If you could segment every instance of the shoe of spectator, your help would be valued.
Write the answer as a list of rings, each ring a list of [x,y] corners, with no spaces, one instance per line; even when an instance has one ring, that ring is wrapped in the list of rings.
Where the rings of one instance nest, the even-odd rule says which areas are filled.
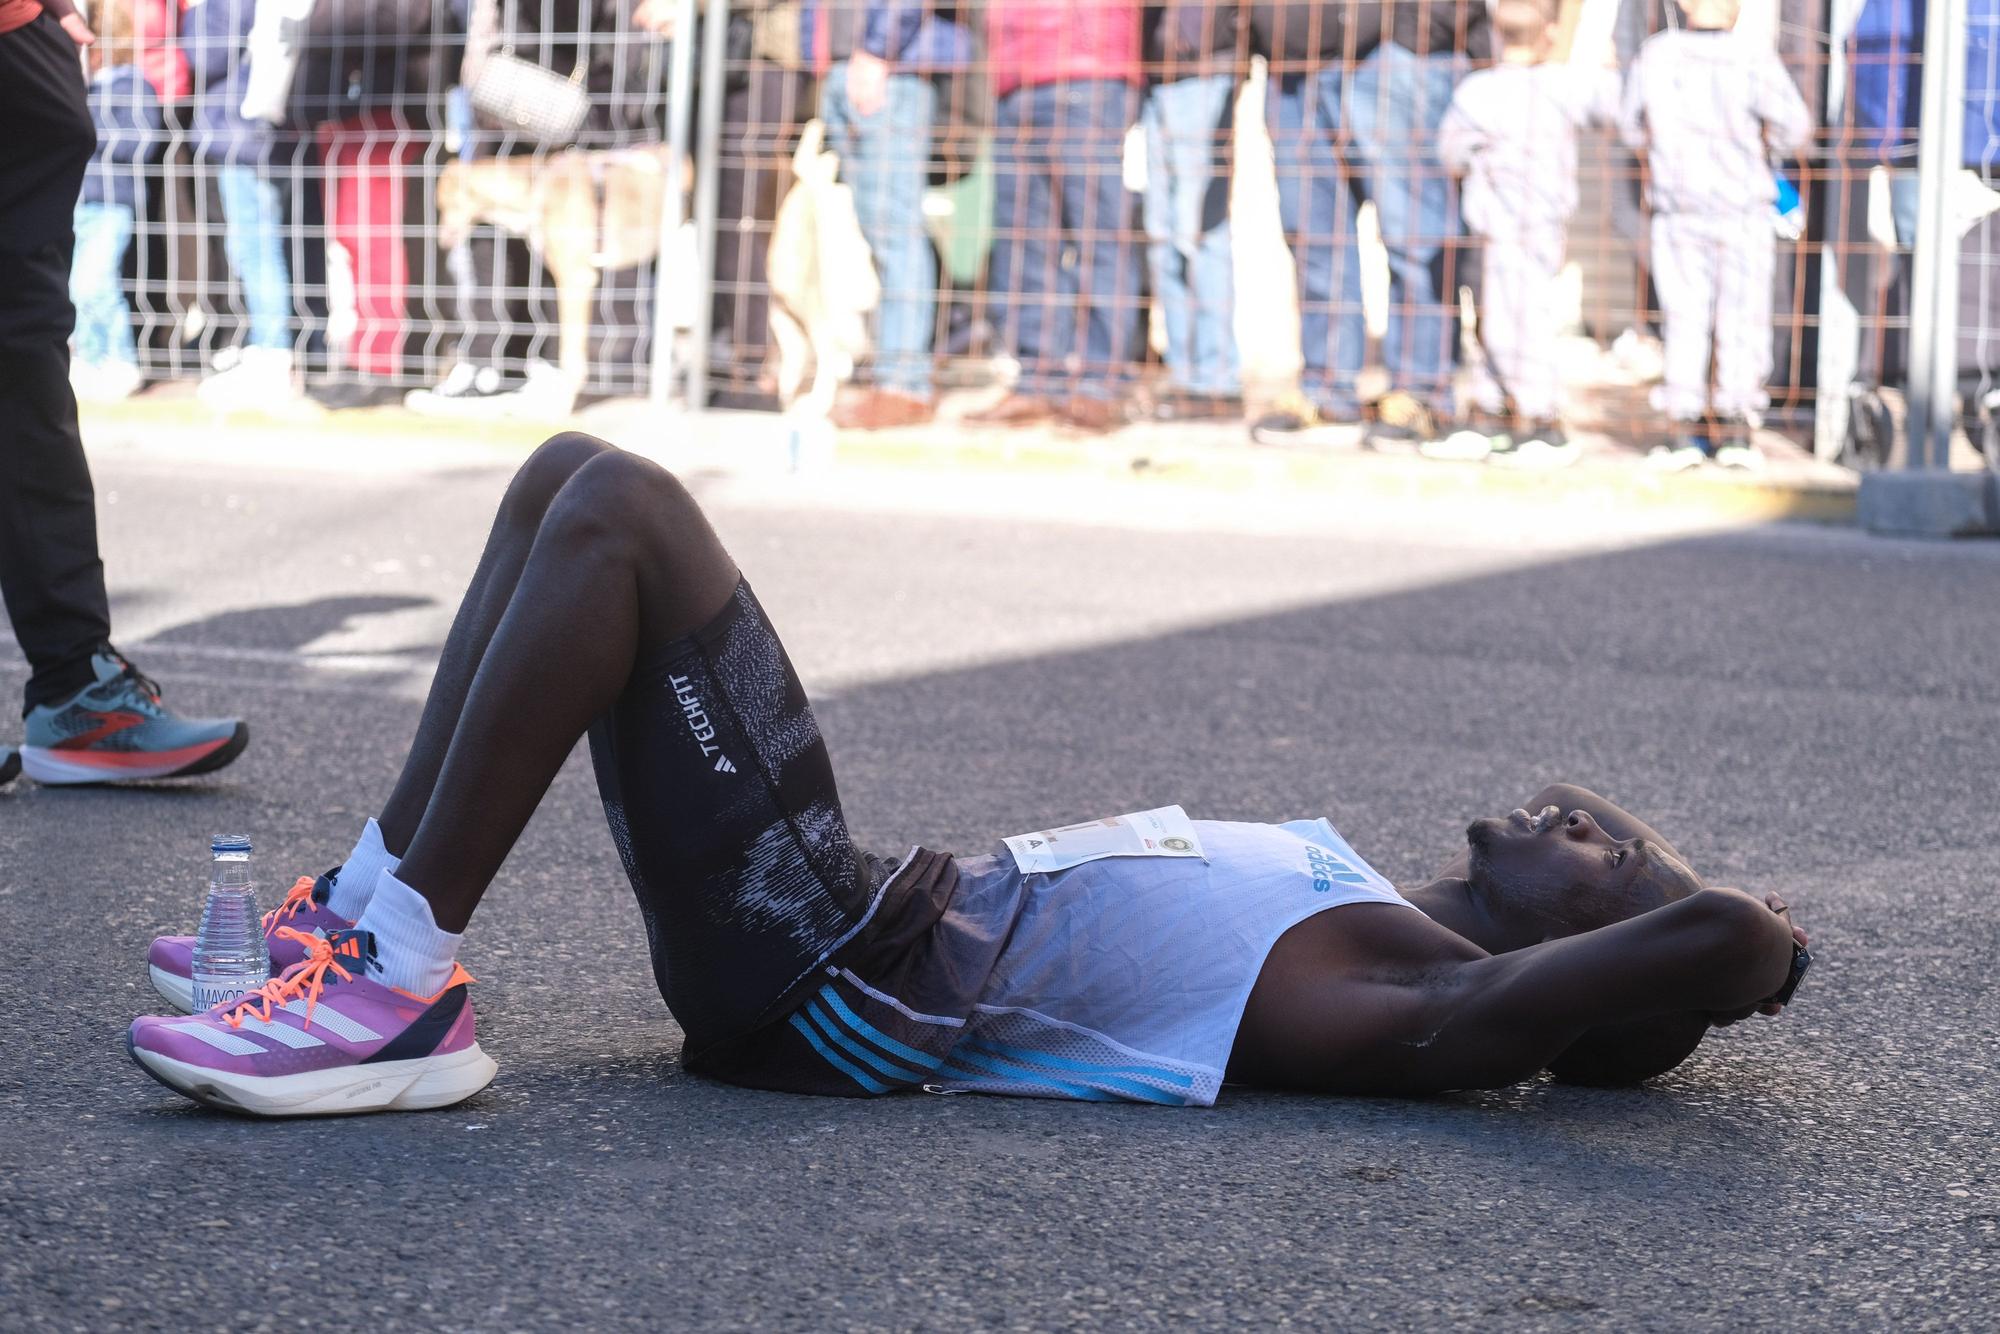
[[[498,369],[490,366],[477,367],[465,362],[456,362],[435,387],[412,390],[404,396],[404,404],[410,411],[427,416],[487,416],[496,414],[500,403],[519,386],[507,384]]]
[[[925,424],[934,419],[935,409],[933,401],[878,388],[870,388],[858,398],[836,406],[831,415],[834,426],[840,429],[869,431]]]
[[[12,781],[20,773],[21,763],[17,751],[11,747],[0,750],[0,787]]]
[[[218,354],[215,363],[217,370],[200,384],[196,394],[204,404],[217,411],[228,411],[281,409],[298,403],[303,399],[294,380],[294,360],[291,350],[248,346],[236,349],[233,358]]]
[[[1714,461],[1720,466],[1748,472],[1759,472],[1764,469],[1765,459],[1759,450],[1749,443],[1730,442],[1721,446],[1716,450]]]
[[[1423,456],[1436,460],[1477,462],[1513,449],[1512,422],[1508,417],[1476,407],[1470,411],[1457,429],[1441,439],[1421,442],[1417,448]]]
[[[1582,445],[1569,438],[1559,423],[1552,420],[1544,420],[1531,424],[1505,451],[1497,451],[1489,461],[1497,466],[1527,470],[1550,470],[1570,466],[1582,456]]]
[[[1691,439],[1682,439],[1671,445],[1663,444],[1654,446],[1645,459],[1645,464],[1649,469],[1662,472],[1681,472],[1700,467],[1709,457],[1707,450]]]
[[[135,363],[120,361],[108,361],[94,364],[77,363],[72,367],[71,382],[79,401],[97,403],[119,402],[131,397],[143,383],[143,373]]]
[[[1160,422],[1203,422],[1241,420],[1245,414],[1242,396],[1235,394],[1205,393],[1176,388],[1171,388],[1157,395],[1150,406],[1149,415],[1152,420]]]
[[[248,728],[236,719],[184,719],[163,707],[158,686],[108,646],[90,660],[96,680],[58,704],[37,706],[27,713],[21,763],[30,779],[49,785],[126,781],[189,776],[218,770],[233,761],[248,744]]]
[[[1409,393],[1392,390],[1376,401],[1363,436],[1363,446],[1380,453],[1403,454],[1417,452],[1423,444],[1438,439],[1439,429],[1435,415],[1427,404]]]
[[[1000,426],[1025,426],[1048,420],[1056,415],[1056,406],[1048,400],[1040,397],[1011,391],[998,402],[986,408],[967,413],[962,420],[970,424]]]
[[[1089,434],[1106,434],[1129,424],[1124,405],[1119,401],[1078,395],[1071,398],[1060,409],[1059,415],[1062,424],[1072,430]]]
[[[568,380],[556,365],[537,359],[529,362],[526,368],[524,382],[510,394],[500,396],[498,402],[506,416],[535,420],[554,420],[567,416],[575,406],[576,393]]]
[[[1275,446],[1338,444],[1349,443],[1346,438],[1350,423],[1335,420],[1303,393],[1293,391],[1283,396],[1251,422],[1249,433],[1253,443]]]

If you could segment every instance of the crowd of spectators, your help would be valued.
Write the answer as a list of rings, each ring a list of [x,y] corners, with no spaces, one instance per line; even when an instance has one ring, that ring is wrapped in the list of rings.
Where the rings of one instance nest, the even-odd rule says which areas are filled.
[[[1173,420],[1251,419],[1253,438],[1272,443],[1357,424],[1371,447],[1452,457],[1569,456],[1558,349],[1561,270],[1579,207],[1579,137],[1604,126],[1632,152],[1647,219],[1631,239],[1663,341],[1659,464],[1757,463],[1751,433],[1768,403],[1774,293],[1802,310],[1801,286],[1774,263],[1810,179],[1821,63],[1783,62],[1772,23],[1738,25],[1743,0],[740,0],[729,8],[707,352],[717,406],[773,407],[767,252],[800,126],[821,121],[881,282],[870,353],[835,419],[854,430],[918,425],[936,413],[939,364],[968,345],[1009,356],[1018,368],[1007,393],[968,420],[1102,433],[1138,414]],[[238,306],[227,345],[207,347],[203,396],[227,406],[294,395],[325,342],[325,290],[348,290],[347,370],[404,386],[424,284],[425,188],[443,165],[662,142],[668,65],[678,6],[664,0],[97,0],[100,40],[88,59],[100,150],[77,207],[75,380],[82,395],[117,398],[143,379],[123,290],[161,156],[181,152],[197,182],[195,214],[213,204]],[[408,398],[429,413],[506,410],[550,371],[528,347],[534,257],[505,232],[482,225],[442,254],[441,321],[421,339],[431,381]],[[1232,216],[1239,159],[1235,117],[1253,61],[1259,71],[1278,217],[1296,271],[1297,387],[1247,409],[1238,320],[1278,309],[1261,294],[1240,312]],[[551,137],[496,116],[480,91],[496,63],[533,65],[588,93],[583,120]],[[1921,20],[1896,22],[1912,0],[1866,0],[1856,44],[1894,33],[1874,72],[1902,90],[1921,55]],[[957,237],[973,237],[972,283],[948,263],[930,203],[941,186],[955,191]],[[1364,289],[1370,236],[1386,264],[1387,299],[1371,329]],[[1617,189],[1591,193],[1593,235],[1617,231]],[[642,360],[642,325],[620,346],[600,338],[600,361]],[[1967,129],[1989,159],[1995,142],[1991,98]],[[1907,137],[1881,132],[1878,158],[1907,153]],[[666,298],[611,283],[601,301]],[[1476,334],[1462,328],[1463,292],[1472,292]],[[1967,164],[1989,186],[1992,162]]]

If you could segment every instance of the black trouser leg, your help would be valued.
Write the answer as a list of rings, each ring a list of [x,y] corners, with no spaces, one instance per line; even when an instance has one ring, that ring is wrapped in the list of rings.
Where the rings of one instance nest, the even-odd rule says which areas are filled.
[[[90,682],[89,655],[109,638],[109,611],[97,538],[93,487],[79,434],[66,345],[75,318],[68,294],[75,203],[96,135],[88,114],[77,48],[48,15],[0,37],[0,192],[0,592],[31,669],[26,707],[56,701]]]
[[[756,60],[743,77],[726,91],[717,166],[718,223],[714,264],[713,341],[727,351],[726,359],[711,368],[717,382],[749,386],[759,381],[768,353],[768,289],[766,266],[771,230],[788,175],[793,130],[807,118],[810,83],[803,75]]]

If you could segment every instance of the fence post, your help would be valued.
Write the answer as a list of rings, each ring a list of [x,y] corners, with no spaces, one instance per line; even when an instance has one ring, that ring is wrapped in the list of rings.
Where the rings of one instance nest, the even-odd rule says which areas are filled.
[[[696,0],[676,0],[674,33],[667,87],[668,115],[668,157],[659,230],[653,299],[653,361],[649,402],[657,409],[669,405],[674,371],[674,305],[669,296],[670,288],[681,279],[668,266],[687,212],[682,170],[688,159],[692,100],[693,51],[696,28]]]
[[[699,266],[695,279],[694,327],[687,382],[687,408],[696,411],[706,406],[708,395],[710,340],[712,335],[714,274],[718,228],[718,162],[724,94],[726,43],[729,15],[729,0],[706,0],[700,82],[700,115],[695,156],[696,170],[695,217]]]
[[[1965,0],[1931,0],[1927,7],[1919,143],[1919,213],[1915,245],[1909,352],[1907,455],[1903,470],[1864,476],[1858,499],[1859,518],[1871,532],[1936,537],[2000,533],[2000,475],[1989,470],[1955,474],[1949,470],[1949,445],[1957,414],[1958,227],[1951,202],[1950,183],[1961,167],[1966,79],[1968,6]]]
[[[1928,10],[1923,69],[1919,158],[1919,215],[1914,257],[1908,392],[1909,446],[1906,466],[1914,469],[1947,468],[1949,441],[1955,418],[1958,272],[1958,238],[1948,186],[1960,166],[1964,112],[1967,8],[1965,0],[1931,0]]]

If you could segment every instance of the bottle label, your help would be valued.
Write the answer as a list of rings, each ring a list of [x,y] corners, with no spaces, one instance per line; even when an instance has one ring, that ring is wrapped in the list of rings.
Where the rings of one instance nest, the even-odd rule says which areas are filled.
[[[239,1000],[245,995],[258,989],[264,980],[240,975],[196,975],[193,979],[193,1005],[195,1013],[200,1013],[230,1001]]]

